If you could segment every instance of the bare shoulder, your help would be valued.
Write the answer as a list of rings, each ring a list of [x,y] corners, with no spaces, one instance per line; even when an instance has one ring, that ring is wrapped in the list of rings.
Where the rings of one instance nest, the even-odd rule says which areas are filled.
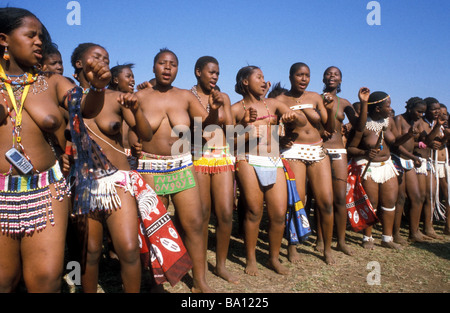
[[[51,86],[53,85],[58,87],[56,88],[66,89],[66,91],[76,86],[76,85],[67,78],[59,74],[55,73],[45,73],[42,75],[49,85]]]
[[[231,105],[231,112],[234,117],[240,117],[243,113],[244,115],[244,108],[241,102],[242,101],[239,101]]]
[[[351,103],[346,99],[344,98],[340,98],[339,96],[340,101],[340,105],[341,104],[343,108],[345,108],[349,106],[353,107]]]
[[[289,98],[285,93],[281,93],[281,94],[275,97],[275,99],[282,102],[287,103],[289,102]]]
[[[282,106],[286,106],[288,105],[284,102],[283,102],[276,98],[265,98],[264,101],[270,106],[278,107]]]
[[[322,96],[318,93],[313,91],[305,91],[305,98],[308,98],[320,101],[322,100]]]
[[[147,88],[139,90],[134,94],[139,98],[137,99],[142,99],[147,97],[154,92],[154,89],[152,88]]]
[[[220,92],[221,94],[224,98],[228,105],[231,105],[231,102],[230,98],[227,93],[221,92]]]
[[[121,93],[123,92],[114,90],[108,89],[105,92],[105,99],[107,99],[109,101],[113,101],[117,99]]]

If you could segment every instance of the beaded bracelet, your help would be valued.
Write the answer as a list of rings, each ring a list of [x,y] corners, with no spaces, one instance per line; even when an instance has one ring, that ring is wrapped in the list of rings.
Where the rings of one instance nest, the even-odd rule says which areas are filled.
[[[92,85],[90,85],[89,90],[91,90],[95,92],[104,92],[106,89],[106,87],[101,88],[97,88]]]

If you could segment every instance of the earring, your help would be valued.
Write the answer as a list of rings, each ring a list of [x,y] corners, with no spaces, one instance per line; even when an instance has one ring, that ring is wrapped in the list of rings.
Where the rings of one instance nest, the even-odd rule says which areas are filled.
[[[7,46],[6,48],[5,46],[4,55],[3,53],[3,58],[5,61],[9,61],[10,57],[8,50]]]

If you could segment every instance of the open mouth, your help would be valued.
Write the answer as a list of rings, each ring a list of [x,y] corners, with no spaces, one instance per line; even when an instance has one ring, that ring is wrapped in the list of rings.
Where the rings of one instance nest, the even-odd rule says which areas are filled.
[[[40,50],[36,50],[32,52],[34,53],[32,54],[34,54],[36,58],[41,59],[42,57],[42,51]]]

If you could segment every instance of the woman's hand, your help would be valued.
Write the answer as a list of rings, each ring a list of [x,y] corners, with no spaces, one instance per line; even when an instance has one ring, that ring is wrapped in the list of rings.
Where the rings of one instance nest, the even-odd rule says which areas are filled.
[[[382,149],[376,148],[378,149],[371,149],[366,151],[365,156],[369,159],[371,160],[375,158],[381,150]]]
[[[293,111],[289,111],[291,112],[287,112],[282,115],[280,121],[286,124],[286,123],[290,123],[296,121],[297,119],[297,114]]]
[[[368,102],[368,101],[370,94],[370,89],[366,87],[361,87],[358,94],[358,99],[359,97],[360,102]]]
[[[139,108],[139,104],[138,99],[135,94],[131,93],[120,93],[120,94],[117,99],[117,100],[121,105],[123,107],[131,110],[131,111],[134,115]]]
[[[420,158],[416,156],[414,159],[413,158],[415,168],[417,168],[421,167],[422,163],[421,159]]]
[[[255,108],[251,107],[250,107],[244,111],[244,117],[241,119],[240,124],[241,124],[245,127],[249,124],[250,124],[256,121],[257,117],[257,111]]]
[[[210,106],[211,109],[216,110],[223,106],[225,101],[225,100],[222,93],[217,90],[212,89],[209,95],[208,102]]]
[[[111,73],[108,65],[105,63],[91,58],[87,60],[84,70],[86,77],[91,85],[92,86],[97,89],[101,89],[106,87],[109,83],[111,79]]]
[[[324,93],[323,96],[323,103],[326,109],[330,110],[332,109],[334,104],[334,100],[333,96],[329,93]]]
[[[142,144],[140,142],[136,142],[132,144],[130,148],[131,155],[139,159],[141,157],[142,151]]]

